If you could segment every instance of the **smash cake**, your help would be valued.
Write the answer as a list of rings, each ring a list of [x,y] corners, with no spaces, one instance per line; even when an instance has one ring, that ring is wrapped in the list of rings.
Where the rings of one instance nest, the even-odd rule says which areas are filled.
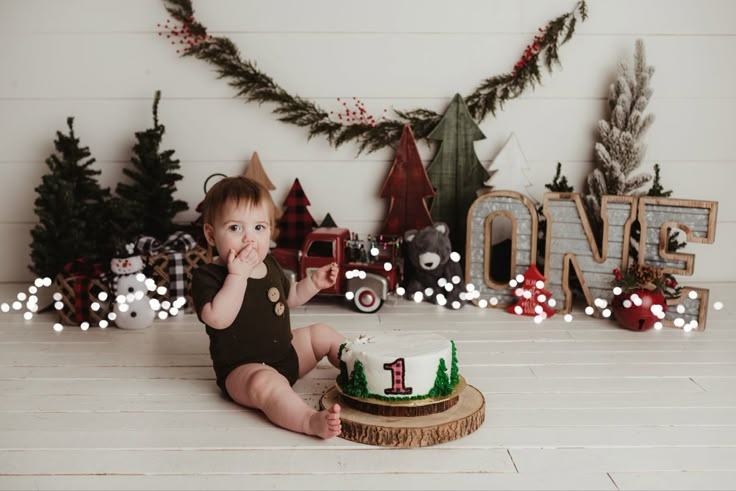
[[[396,332],[385,332],[372,335],[362,335],[341,345],[338,355],[340,371],[334,386],[326,391],[320,400],[320,407],[324,409],[339,403],[342,408],[340,415],[342,426],[341,438],[365,444],[404,448],[428,446],[461,438],[477,430],[485,420],[485,399],[480,391],[467,383],[458,372],[458,364],[454,342],[439,335]]]
[[[340,373],[337,378],[337,385],[345,396],[360,399],[375,399],[383,401],[416,401],[429,398],[440,398],[450,395],[460,380],[457,365],[456,349],[453,341],[436,334],[424,334],[392,332],[370,336],[362,335],[342,345],[339,351]]]

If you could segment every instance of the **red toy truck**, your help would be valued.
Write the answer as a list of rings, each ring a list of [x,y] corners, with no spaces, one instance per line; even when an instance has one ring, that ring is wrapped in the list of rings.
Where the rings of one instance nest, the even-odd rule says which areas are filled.
[[[394,291],[401,277],[401,263],[399,251],[400,244],[399,240],[361,241],[346,228],[319,228],[310,232],[305,239],[301,250],[281,248],[272,249],[271,253],[288,275],[292,274],[292,280],[300,280],[312,271],[332,262],[336,262],[339,267],[338,279],[333,287],[321,291],[320,294],[344,296],[353,303],[359,312],[370,313],[377,311],[390,292]]]

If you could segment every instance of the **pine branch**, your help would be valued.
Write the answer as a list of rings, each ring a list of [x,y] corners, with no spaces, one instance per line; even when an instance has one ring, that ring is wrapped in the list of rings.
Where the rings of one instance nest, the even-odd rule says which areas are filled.
[[[183,24],[189,32],[197,37],[197,41],[184,51],[183,56],[191,56],[209,63],[215,67],[219,78],[226,80],[246,102],[271,103],[277,105],[272,111],[281,121],[308,128],[308,137],[323,136],[335,147],[354,140],[359,144],[359,153],[375,151],[398,142],[404,125],[409,124],[417,139],[426,137],[441,117],[429,109],[417,109],[406,112],[395,110],[398,119],[386,120],[378,124],[355,123],[347,126],[329,119],[329,114],[310,101],[290,94],[273,81],[269,76],[256,68],[254,63],[242,59],[236,46],[228,38],[208,36],[206,27],[194,19],[194,11],[190,0],[164,0],[167,10],[172,17]],[[511,72],[486,79],[466,100],[471,115],[479,122],[502,107],[505,101],[518,97],[527,89],[541,83],[540,56],[550,74],[554,64],[560,64],[558,48],[571,39],[574,34],[578,16],[583,21],[588,17],[586,1],[582,0],[571,11],[552,20],[542,36],[535,37],[534,52],[523,64]]]

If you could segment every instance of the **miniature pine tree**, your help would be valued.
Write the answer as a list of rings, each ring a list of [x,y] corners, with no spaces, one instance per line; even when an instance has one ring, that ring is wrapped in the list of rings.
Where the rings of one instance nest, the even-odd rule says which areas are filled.
[[[661,184],[660,177],[660,167],[658,163],[654,163],[654,168],[655,174],[652,186],[647,193],[647,196],[662,197],[670,197],[673,191],[668,189],[666,192]]]
[[[310,203],[304,192],[298,179],[295,179],[284,203],[284,212],[278,224],[280,231],[278,238],[278,243],[279,247],[300,249],[306,236],[317,224],[307,209]]]
[[[107,258],[112,249],[106,229],[107,205],[110,195],[109,188],[101,189],[96,178],[102,171],[90,169],[95,160],[87,147],[81,147],[73,129],[74,118],[68,117],[69,135],[57,131],[57,138],[54,142],[57,154],[53,154],[45,161],[51,172],[43,176],[41,184],[34,189],[38,195],[34,203],[39,222],[31,231],[33,241],[31,245],[31,271],[42,277],[53,277],[62,270],[66,263],[78,257]]]
[[[179,169],[179,160],[173,158],[174,150],[159,151],[166,128],[158,121],[158,106],[160,99],[160,91],[156,91],[153,106],[153,127],[135,134],[137,141],[133,148],[134,155],[131,159],[134,168],[123,168],[123,173],[131,180],[131,184],[119,183],[115,191],[119,199],[120,215],[119,224],[122,241],[129,241],[142,234],[164,240],[178,228],[172,221],[177,214],[188,209],[187,203],[173,198],[176,188],[176,182],[182,179],[181,175],[175,172]]]
[[[645,133],[654,120],[653,114],[644,115],[647,106],[652,94],[650,83],[655,68],[646,64],[644,45],[642,40],[636,40],[633,71],[625,62],[620,63],[617,79],[610,87],[608,103],[611,110],[610,121],[600,120],[599,127],[601,141],[596,143],[595,150],[597,159],[596,168],[587,176],[587,189],[584,198],[591,219],[599,227],[601,223],[601,198],[605,195],[630,195],[652,179],[650,174],[641,174],[631,177],[632,172],[639,167],[643,159],[646,148],[642,141]]]
[[[432,220],[425,200],[434,196],[435,192],[419,155],[410,125],[404,125],[396,157],[383,184],[380,194],[381,198],[390,198],[389,209],[380,234],[391,236],[403,236],[404,232],[410,229],[421,229],[432,224]]]
[[[557,164],[555,176],[554,177],[552,183],[545,184],[545,188],[552,192],[565,193],[573,192],[573,187],[569,185],[567,178],[563,175],[561,175],[561,164],[559,161]]]
[[[427,169],[428,174],[436,191],[430,210],[434,221],[448,223],[451,243],[454,250],[465,250],[466,222],[468,210],[477,196],[476,191],[482,188],[489,175],[480,162],[475,152],[474,141],[486,138],[472,118],[464,101],[460,95],[456,94],[443,117],[427,138],[441,142],[436,156]]]
[[[433,397],[446,396],[452,392],[452,387],[450,384],[450,380],[448,376],[446,364],[444,358],[440,358],[440,359],[433,388],[430,390],[429,395]]]
[[[327,213],[323,220],[319,226],[319,227],[324,228],[333,228],[337,227],[337,225],[332,217],[330,213]]]

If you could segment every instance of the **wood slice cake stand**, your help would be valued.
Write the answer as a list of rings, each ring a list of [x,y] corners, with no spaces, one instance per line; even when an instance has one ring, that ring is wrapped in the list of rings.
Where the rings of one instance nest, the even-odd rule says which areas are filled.
[[[320,398],[320,406],[324,409],[338,403],[343,407],[340,415],[342,426],[340,437],[352,441],[378,446],[408,448],[428,446],[457,439],[476,431],[485,419],[485,401],[482,393],[472,386],[467,384],[462,376],[451,394],[445,397],[403,401],[386,401],[378,399],[358,399],[345,395],[337,385],[329,390]]]

